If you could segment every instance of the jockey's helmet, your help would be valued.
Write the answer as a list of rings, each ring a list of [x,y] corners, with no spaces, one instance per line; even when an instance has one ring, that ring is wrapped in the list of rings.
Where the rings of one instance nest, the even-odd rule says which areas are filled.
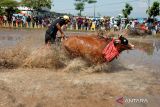
[[[64,15],[63,18],[65,20],[70,21],[70,17],[66,15]]]

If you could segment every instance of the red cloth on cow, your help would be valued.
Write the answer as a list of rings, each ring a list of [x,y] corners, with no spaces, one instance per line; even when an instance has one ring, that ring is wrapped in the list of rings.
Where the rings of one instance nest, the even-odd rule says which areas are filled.
[[[114,39],[112,39],[112,41],[104,48],[103,52],[102,52],[104,56],[106,59],[106,61],[110,62],[111,60],[119,55],[119,53],[117,49],[114,44]]]

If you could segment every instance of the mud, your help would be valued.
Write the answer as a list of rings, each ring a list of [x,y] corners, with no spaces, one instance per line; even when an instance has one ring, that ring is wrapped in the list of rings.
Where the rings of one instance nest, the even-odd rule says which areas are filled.
[[[44,30],[26,30],[0,29],[0,40],[2,45],[0,45],[0,107],[113,107],[117,106],[136,107],[159,107],[160,93],[160,81],[159,77],[160,75],[159,66],[160,57],[159,44],[159,40],[151,37],[144,39],[130,38],[131,42],[136,45],[136,49],[128,52],[127,51],[122,53],[119,58],[108,64],[98,65],[92,65],[80,58],[72,59],[68,58],[64,53],[62,47],[56,45],[58,44],[53,45],[51,49],[44,48]],[[120,97],[133,97],[137,98],[139,97],[148,99],[148,103],[127,103],[121,104],[116,102],[116,99]],[[67,35],[73,35],[77,33],[66,32]],[[78,33],[80,35],[85,33]]]

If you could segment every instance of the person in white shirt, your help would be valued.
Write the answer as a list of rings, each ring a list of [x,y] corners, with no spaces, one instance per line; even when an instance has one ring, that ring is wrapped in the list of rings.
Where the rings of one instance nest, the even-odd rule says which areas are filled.
[[[26,27],[26,19],[27,19],[25,15],[22,17],[23,24],[22,22],[23,27]]]
[[[3,21],[5,27],[7,24],[7,19],[6,15],[3,15]]]

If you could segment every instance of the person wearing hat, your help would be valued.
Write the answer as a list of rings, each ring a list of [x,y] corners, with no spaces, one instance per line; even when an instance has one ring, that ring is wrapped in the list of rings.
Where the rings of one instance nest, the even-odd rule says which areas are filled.
[[[58,30],[61,34],[62,39],[66,38],[65,37],[64,33],[61,28],[62,26],[68,24],[70,21],[70,17],[66,15],[64,15],[64,16],[57,19],[53,21],[53,22],[46,31],[45,38],[45,44],[49,44],[48,45],[54,42],[55,42],[56,37]]]

